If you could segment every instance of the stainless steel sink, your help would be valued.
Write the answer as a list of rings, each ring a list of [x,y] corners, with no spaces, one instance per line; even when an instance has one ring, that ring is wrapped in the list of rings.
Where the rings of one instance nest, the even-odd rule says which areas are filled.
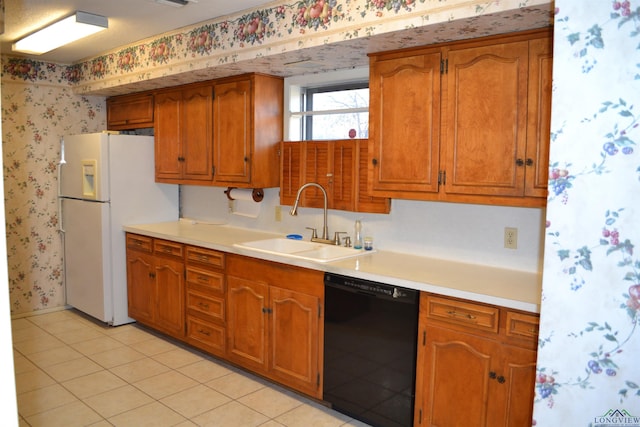
[[[336,246],[306,241],[281,238],[271,238],[234,244],[235,247],[265,253],[319,262],[330,262],[363,255],[373,252],[340,246]]]

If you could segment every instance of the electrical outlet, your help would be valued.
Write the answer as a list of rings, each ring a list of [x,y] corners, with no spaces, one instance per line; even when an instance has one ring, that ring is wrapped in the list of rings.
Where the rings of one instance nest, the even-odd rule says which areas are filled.
[[[281,222],[282,220],[282,212],[281,207],[282,206],[278,205],[276,206],[275,207],[275,221],[277,222]]]
[[[504,247],[510,249],[517,249],[517,228],[513,227],[505,227],[504,232]]]

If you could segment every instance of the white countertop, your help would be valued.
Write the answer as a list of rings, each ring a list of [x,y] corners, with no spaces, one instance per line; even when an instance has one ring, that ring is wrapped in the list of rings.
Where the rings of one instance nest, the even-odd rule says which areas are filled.
[[[262,232],[250,229],[181,220],[162,223],[124,226],[124,231],[139,234],[256,258],[365,279],[448,296],[462,298],[535,313],[539,313],[540,305],[542,277],[540,273],[535,273],[439,259],[386,251],[379,251],[361,256],[328,263],[320,263],[258,252],[233,246],[236,243],[284,236],[271,232]]]

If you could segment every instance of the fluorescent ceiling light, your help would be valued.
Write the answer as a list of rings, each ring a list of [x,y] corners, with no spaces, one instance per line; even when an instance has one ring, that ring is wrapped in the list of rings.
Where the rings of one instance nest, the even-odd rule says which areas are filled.
[[[175,7],[181,7],[186,5],[190,1],[186,0],[155,0],[156,3],[167,5]]]
[[[12,50],[14,51],[38,55],[42,54],[108,28],[108,19],[105,17],[84,12],[76,12],[75,14],[54,23],[18,41],[12,45]]]

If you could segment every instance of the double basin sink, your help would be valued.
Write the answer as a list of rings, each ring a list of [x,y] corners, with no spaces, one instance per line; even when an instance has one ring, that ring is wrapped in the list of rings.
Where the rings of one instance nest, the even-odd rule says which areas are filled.
[[[273,238],[239,243],[233,245],[238,248],[299,259],[325,263],[364,255],[372,252],[341,246],[284,238]]]

